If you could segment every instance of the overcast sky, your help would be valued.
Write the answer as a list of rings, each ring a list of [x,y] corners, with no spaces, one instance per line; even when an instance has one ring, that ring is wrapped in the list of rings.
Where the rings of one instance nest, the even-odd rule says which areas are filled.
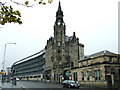
[[[61,1],[61,5],[64,16],[64,21],[66,25],[66,35],[71,36],[73,35],[73,32],[76,32],[76,35],[79,39],[80,43],[84,44],[85,48],[84,47],[85,55],[89,55],[103,50],[108,50],[115,53],[118,53],[118,1],[120,0],[60,0]],[[54,32],[53,28],[56,18],[56,12],[58,8],[58,6],[59,0],[54,0],[52,4],[42,5],[35,4],[32,8],[28,8],[23,6],[19,6],[13,3],[6,3],[8,4],[12,4],[15,10],[20,10],[22,18],[23,23],[22,25],[11,23],[13,24],[6,24],[0,28],[0,69],[2,68],[2,64],[4,53],[4,48],[6,43],[16,43],[16,45],[12,44],[7,44],[6,51],[6,55],[5,60],[6,60],[5,64],[5,68],[10,66],[16,61],[26,57],[35,53],[41,50],[45,47],[47,40],[52,36]]]

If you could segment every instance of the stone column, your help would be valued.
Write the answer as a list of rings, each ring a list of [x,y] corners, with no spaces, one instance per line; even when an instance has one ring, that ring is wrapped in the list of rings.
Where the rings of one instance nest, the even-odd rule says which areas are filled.
[[[112,87],[114,84],[114,74],[111,74],[112,83]]]

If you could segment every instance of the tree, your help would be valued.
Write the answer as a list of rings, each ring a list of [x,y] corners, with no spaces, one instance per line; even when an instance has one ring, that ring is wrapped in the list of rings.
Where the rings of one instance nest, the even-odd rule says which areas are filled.
[[[7,2],[3,2],[5,1],[3,0],[2,1],[0,0],[0,25],[5,25],[5,23],[11,23],[12,22],[22,24],[21,18],[21,14],[20,11],[16,10],[17,11],[14,11],[12,6],[11,5],[9,6],[6,5]],[[24,3],[21,3],[11,0],[10,1],[18,5],[20,5],[28,7],[33,7],[33,5],[29,5],[29,1],[25,1]],[[46,2],[44,0],[40,0],[38,3],[38,4],[45,5],[46,5]],[[52,3],[54,1],[52,0],[48,0],[48,3]],[[37,1],[35,0],[34,0],[35,2]]]

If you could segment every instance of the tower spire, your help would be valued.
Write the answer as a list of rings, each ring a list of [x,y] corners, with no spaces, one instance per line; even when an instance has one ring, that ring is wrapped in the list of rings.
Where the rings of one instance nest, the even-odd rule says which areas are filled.
[[[63,11],[62,13],[61,4],[59,0],[58,12],[57,10],[56,15],[57,16],[63,16]]]
[[[64,14],[63,16],[63,12],[61,8],[61,4],[60,0],[59,1],[58,9],[56,13],[56,18],[55,25],[64,25],[65,27],[65,24],[63,18]]]
[[[58,11],[63,11],[61,9],[61,5],[60,0],[59,1]]]

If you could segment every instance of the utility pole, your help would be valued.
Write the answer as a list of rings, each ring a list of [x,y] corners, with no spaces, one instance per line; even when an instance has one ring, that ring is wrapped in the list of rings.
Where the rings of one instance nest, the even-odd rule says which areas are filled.
[[[4,52],[4,56],[2,64],[3,68],[2,66],[2,72],[1,70],[2,76],[2,83],[5,81],[6,77],[5,78],[6,75],[4,67],[5,65],[5,60],[6,52],[6,48],[7,44],[17,44],[15,43],[6,43],[5,45]]]
[[[3,64],[3,69],[4,71],[5,62],[6,50],[6,48],[7,44],[15,44],[17,43],[6,43],[5,45],[4,52],[4,56],[2,66]]]

